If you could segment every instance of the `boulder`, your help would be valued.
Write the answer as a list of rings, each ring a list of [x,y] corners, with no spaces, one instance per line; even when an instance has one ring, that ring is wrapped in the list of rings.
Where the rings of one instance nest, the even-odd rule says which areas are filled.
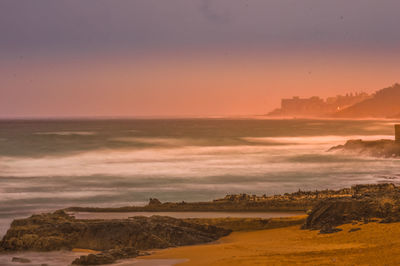
[[[162,204],[161,201],[156,198],[150,198],[149,201],[148,206],[160,205]]]
[[[362,221],[366,223],[370,221],[374,218],[379,218],[386,222],[400,221],[400,189],[396,186],[392,184],[377,184],[375,185],[359,185],[352,187],[353,194],[352,197],[342,198],[330,198],[320,201],[312,210],[308,216],[304,225],[303,228],[310,229],[321,229],[325,227],[335,227],[347,223],[351,223],[355,221]]]
[[[342,231],[342,229],[333,227],[329,225],[324,225],[321,229],[319,233],[322,234],[329,234],[338,232]]]
[[[113,263],[117,260],[122,259],[133,258],[139,255],[139,253],[136,249],[132,248],[123,248],[119,249],[114,249],[110,250],[97,254],[90,254],[76,259],[71,263],[74,265],[96,265],[109,264]]]

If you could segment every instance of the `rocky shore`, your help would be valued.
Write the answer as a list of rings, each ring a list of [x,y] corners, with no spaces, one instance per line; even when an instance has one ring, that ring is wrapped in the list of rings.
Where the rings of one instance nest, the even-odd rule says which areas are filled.
[[[299,211],[308,211],[318,202],[322,199],[337,197],[350,197],[352,193],[352,189],[347,189],[333,190],[311,191],[300,191],[292,193],[286,193],[282,195],[275,195],[271,196],[263,195],[260,196],[244,194],[228,195],[223,198],[214,200],[209,202],[161,202],[157,199],[150,199],[146,206],[129,206],[113,208],[79,207],[73,207],[65,209],[65,211],[72,212],[185,212],[206,211],[226,212],[230,211],[235,212],[250,212]]]
[[[305,229],[319,229],[323,233],[335,232],[334,227],[347,223],[360,222],[367,223],[371,221],[379,221],[383,223],[396,222],[400,222],[400,188],[393,184],[378,184],[376,185],[357,185],[352,188],[353,192],[352,197],[342,198],[331,198],[320,201],[312,210],[309,214],[303,227]]]
[[[228,195],[225,198],[205,203],[162,203],[155,199],[151,199],[149,205],[135,208],[153,208],[152,210],[176,209],[185,210],[201,207],[215,210],[224,207],[238,205],[237,210],[247,210],[251,207],[268,208],[273,201],[275,207],[279,206],[288,207],[300,206],[304,209],[311,208],[306,217],[264,219],[256,218],[222,218],[206,219],[200,218],[178,219],[161,216],[142,217],[138,216],[127,219],[91,220],[77,219],[62,210],[51,213],[35,215],[25,219],[14,220],[0,243],[0,251],[40,251],[71,250],[75,248],[94,250],[98,252],[75,259],[72,264],[81,265],[90,265],[109,264],[121,259],[136,257],[147,250],[198,244],[209,243],[229,234],[233,231],[249,231],[270,229],[303,225],[302,229],[320,230],[320,233],[333,233],[342,230],[336,226],[347,224],[367,223],[377,221],[384,223],[400,222],[400,187],[393,184],[376,184],[372,185],[357,185],[347,189],[309,192],[299,192],[277,196]],[[353,227],[351,233],[360,229]]]
[[[139,254],[138,250],[158,249],[186,245],[200,244],[210,242],[229,234],[231,230],[211,225],[204,225],[175,218],[158,216],[146,217],[136,217],[120,220],[78,220],[63,211],[57,211],[53,213],[36,215],[23,219],[14,220],[0,243],[0,251],[40,251],[69,250],[75,248],[101,251],[101,253],[84,256],[74,261],[74,264],[86,265],[107,264],[123,258],[132,258]]]
[[[400,158],[400,142],[395,142],[397,141],[383,139],[383,140],[366,141],[359,139],[356,140],[348,140],[344,145],[340,145],[332,147],[329,151],[339,151],[352,153],[376,157],[389,158]]]

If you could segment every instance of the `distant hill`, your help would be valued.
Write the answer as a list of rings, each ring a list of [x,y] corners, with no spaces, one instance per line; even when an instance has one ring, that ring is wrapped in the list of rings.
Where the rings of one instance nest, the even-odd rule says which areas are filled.
[[[378,118],[388,118],[395,117],[400,115],[400,84],[396,84],[392,86],[378,91],[372,96],[372,97],[333,114],[333,117],[348,118],[365,118],[369,117]]]
[[[291,98],[281,99],[281,107],[274,110],[268,113],[267,115],[273,117],[330,117],[338,111],[346,108],[355,104],[363,101],[371,97],[369,94],[362,92],[360,93],[348,93],[345,95],[338,95],[333,97],[329,97],[325,99],[315,96],[308,98],[301,98],[297,96]]]

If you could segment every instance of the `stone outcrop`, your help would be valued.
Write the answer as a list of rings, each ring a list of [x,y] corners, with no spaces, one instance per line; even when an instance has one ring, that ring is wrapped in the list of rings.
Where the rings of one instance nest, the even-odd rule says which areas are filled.
[[[313,191],[299,191],[292,193],[286,193],[282,195],[274,195],[270,196],[264,195],[261,196],[245,194],[240,194],[228,195],[223,198],[214,200],[209,202],[161,202],[157,199],[151,198],[147,206],[129,206],[113,208],[79,207],[73,207],[66,209],[66,211],[79,212],[150,212],[193,211],[247,211],[251,212],[260,211],[306,211],[311,209],[316,203],[325,198],[351,196],[352,190],[348,189]]]
[[[150,198],[149,203],[148,205],[152,206],[156,205],[157,206],[162,204],[161,201],[156,198]]]
[[[392,140],[384,140],[364,141],[360,139],[356,140],[349,140],[343,145],[339,145],[331,148],[329,151],[341,151],[356,154],[371,156],[375,157],[392,158],[400,157],[400,143]]]
[[[351,188],[353,192],[352,197],[344,198],[332,198],[323,200],[314,207],[307,218],[303,228],[308,229],[318,229],[324,231],[329,231],[330,229],[343,224],[355,221],[367,222],[374,218],[379,218],[383,222],[389,222],[400,221],[400,188],[392,184],[378,184],[374,185],[358,185]]]
[[[271,229],[278,228],[300,225],[304,224],[307,215],[300,215],[298,216],[289,217],[271,218],[267,219],[259,218],[234,218],[230,217],[220,218],[191,218],[183,219],[186,221],[193,222],[201,224],[212,225],[234,231],[250,231]]]
[[[136,249],[132,248],[123,248],[119,249],[113,249],[103,252],[96,254],[91,254],[82,256],[79,258],[75,259],[72,263],[74,265],[96,265],[109,264],[113,263],[118,260],[121,259],[133,258],[139,255],[139,253]]]
[[[210,242],[229,234],[230,230],[209,225],[205,225],[173,218],[160,216],[144,217],[135,217],[127,219],[111,220],[82,220],[76,219],[63,211],[58,211],[53,213],[34,215],[25,219],[14,220],[0,243],[0,250],[7,251],[37,251],[70,250],[74,248],[97,250],[103,252],[99,254],[86,256],[76,260],[75,264],[86,265],[95,261],[99,264],[109,263],[118,259],[135,256],[137,250],[143,250],[197,244]]]
[[[14,257],[13,257],[11,261],[13,262],[24,263],[29,263],[32,261],[26,258]]]

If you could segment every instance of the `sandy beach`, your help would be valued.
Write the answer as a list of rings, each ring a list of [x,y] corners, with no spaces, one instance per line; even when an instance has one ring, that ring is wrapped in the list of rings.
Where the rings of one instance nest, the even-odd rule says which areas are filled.
[[[348,224],[340,226],[343,231],[332,234],[319,234],[318,231],[302,230],[298,226],[247,232],[235,232],[212,244],[189,246],[156,251],[151,255],[140,259],[186,259],[188,260],[175,265],[279,265],[291,265],[295,264],[308,265],[398,265],[400,261],[400,223],[384,224],[374,222],[366,224],[361,223],[355,224]],[[348,231],[359,227],[361,230],[350,232]]]

